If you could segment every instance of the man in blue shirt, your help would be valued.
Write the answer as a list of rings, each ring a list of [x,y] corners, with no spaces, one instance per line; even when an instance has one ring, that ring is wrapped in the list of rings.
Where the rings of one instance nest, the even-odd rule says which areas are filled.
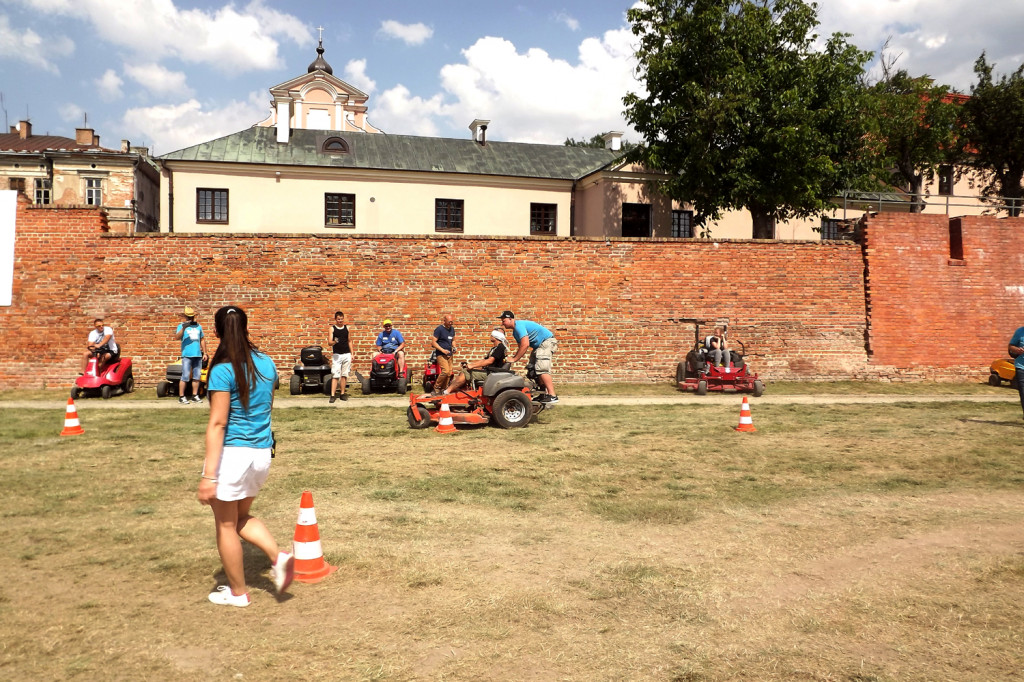
[[[438,375],[431,395],[440,395],[449,384],[453,377],[452,360],[454,353],[454,338],[456,333],[453,324],[453,318],[452,314],[445,314],[442,320],[442,324],[435,328],[431,341],[431,346],[437,352]]]
[[[201,375],[202,361],[208,357],[204,333],[201,326],[195,321],[196,312],[191,306],[186,306],[182,314],[184,321],[176,328],[175,339],[181,340],[181,365],[182,371],[179,383],[179,402],[183,404],[189,402],[184,393],[187,384],[190,380],[192,384],[192,402],[198,403],[203,401],[199,395],[199,386]]]
[[[403,376],[405,367],[405,356],[404,351],[405,341],[403,336],[399,330],[394,329],[390,319],[385,319],[382,324],[383,330],[378,336],[375,342],[376,346],[380,347],[381,352],[394,354],[396,356],[398,376]]]
[[[557,349],[557,341],[551,331],[536,322],[525,320],[516,320],[513,312],[506,310],[501,314],[499,318],[503,327],[512,331],[513,336],[518,346],[514,356],[508,361],[513,364],[521,358],[527,351],[531,349],[530,362],[534,364],[539,381],[546,392],[539,401],[552,405],[558,402],[550,372],[552,367],[552,357]]]
[[[1011,357],[1015,358],[1016,380],[1021,402],[1022,410],[1024,410],[1024,326],[1015,331],[1009,343],[1008,352]]]

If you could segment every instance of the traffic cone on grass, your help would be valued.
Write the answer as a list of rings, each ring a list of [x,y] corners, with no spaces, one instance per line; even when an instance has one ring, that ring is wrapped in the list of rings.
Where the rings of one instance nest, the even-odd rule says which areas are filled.
[[[60,434],[61,436],[80,435],[84,433],[84,431],[80,424],[75,404],[73,399],[69,397],[66,407],[66,413],[64,427]]]
[[[439,421],[435,431],[439,433],[453,433],[457,432],[452,419],[450,410],[447,403],[442,402],[439,415]]]
[[[755,432],[756,428],[753,426],[751,414],[747,398],[744,396],[742,401],[741,412],[739,423],[735,430],[742,432]]]
[[[306,583],[316,583],[338,569],[328,564],[324,559],[311,491],[303,491],[301,499],[299,513],[294,536],[293,548],[294,560],[294,580]]]

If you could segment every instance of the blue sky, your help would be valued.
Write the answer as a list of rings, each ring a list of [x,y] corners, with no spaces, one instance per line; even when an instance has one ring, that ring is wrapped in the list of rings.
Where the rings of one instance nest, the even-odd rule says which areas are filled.
[[[567,137],[586,138],[612,129],[630,132],[622,116],[621,96],[642,86],[633,79],[633,39],[624,16],[632,2],[564,0],[508,2],[411,2],[396,0],[368,4],[313,1],[77,0],[0,0],[0,91],[8,125],[29,116],[35,132],[71,136],[86,114],[105,146],[117,147],[123,137],[161,154],[248,127],[269,114],[269,88],[304,72],[316,55],[317,27],[322,25],[325,55],[336,75],[370,94],[369,122],[389,133],[465,137],[473,118],[490,118],[489,139],[559,143]],[[968,92],[975,58],[984,50],[1002,72],[1024,63],[1024,0],[823,0],[820,5],[821,34],[844,30],[861,49],[877,50],[888,36],[902,67]]]

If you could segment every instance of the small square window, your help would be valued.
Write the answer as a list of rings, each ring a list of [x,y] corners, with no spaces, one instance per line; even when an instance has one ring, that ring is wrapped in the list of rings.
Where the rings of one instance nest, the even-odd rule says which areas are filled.
[[[557,204],[530,203],[530,235],[555,235],[557,232]]]
[[[197,223],[228,223],[228,189],[207,189],[201,188],[197,190],[196,217]]]
[[[9,180],[9,189],[17,191],[24,193],[26,190],[26,182],[25,178],[21,178],[11,177]]]
[[[672,215],[671,236],[677,238],[693,238],[693,211],[684,210],[673,210]]]
[[[355,228],[355,194],[348,194],[325,193],[325,226],[332,227],[342,227]]]
[[[51,182],[47,179],[40,179],[36,178],[34,182],[35,191],[34,194],[34,203],[38,205],[49,205],[51,202]]]
[[[462,233],[464,230],[464,201],[452,199],[435,199],[435,231],[440,232],[449,232]]]
[[[92,206],[102,206],[102,179],[96,178],[86,178],[86,204]]]
[[[840,223],[838,220],[822,217],[820,230],[821,236],[821,240],[839,240],[839,229]]]

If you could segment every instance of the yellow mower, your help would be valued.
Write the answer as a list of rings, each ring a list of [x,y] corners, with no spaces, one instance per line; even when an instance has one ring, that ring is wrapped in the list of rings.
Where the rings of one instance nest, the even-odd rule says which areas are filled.
[[[999,359],[992,362],[990,369],[990,375],[988,381],[989,385],[994,386],[1000,386],[1003,381],[1009,382],[1011,388],[1017,389],[1016,372],[1016,368],[1013,359]]]

